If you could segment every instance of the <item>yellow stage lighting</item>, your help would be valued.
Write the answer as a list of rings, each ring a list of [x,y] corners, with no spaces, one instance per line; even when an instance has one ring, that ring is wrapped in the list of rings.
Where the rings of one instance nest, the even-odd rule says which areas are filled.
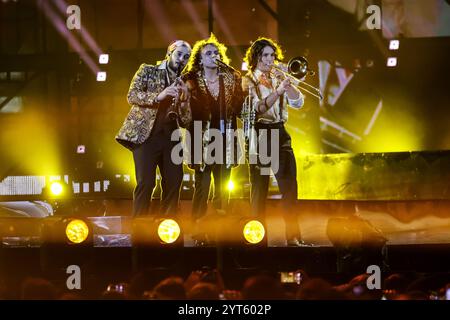
[[[177,240],[180,235],[181,230],[179,225],[175,220],[171,219],[165,219],[159,224],[158,229],[158,235],[161,241],[168,244],[173,243]]]
[[[265,233],[265,229],[262,223],[256,220],[252,220],[248,222],[244,225],[243,232],[244,237],[247,242],[252,244],[256,244],[260,242],[264,239]]]
[[[76,219],[74,219],[67,224],[66,229],[66,235],[68,240],[73,243],[77,244],[81,243],[86,240],[89,234],[89,228],[86,223],[82,220]]]
[[[62,183],[55,181],[56,182],[52,182],[50,186],[50,190],[53,195],[58,196],[62,194],[64,189]]]
[[[230,181],[229,179],[227,187],[229,191],[233,191],[235,187],[234,183],[231,179]]]

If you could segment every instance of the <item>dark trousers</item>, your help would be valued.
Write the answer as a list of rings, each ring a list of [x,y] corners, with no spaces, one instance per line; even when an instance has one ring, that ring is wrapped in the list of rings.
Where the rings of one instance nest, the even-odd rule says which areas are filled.
[[[260,129],[267,129],[267,143],[268,154],[272,157],[273,162],[275,157],[271,154],[271,130],[278,130],[279,134],[279,143],[278,170],[275,175],[282,198],[282,206],[283,216],[285,220],[286,228],[286,238],[290,239],[296,236],[300,241],[301,235],[297,220],[296,204],[297,200],[297,184],[296,173],[297,175],[295,156],[291,144],[291,137],[282,124],[269,125],[257,124],[256,128],[259,136]],[[251,204],[252,214],[265,220],[266,202],[268,192],[270,175],[262,175],[260,170],[263,165],[259,164],[250,164],[250,171],[251,193]],[[272,162],[272,168],[275,168]]]
[[[211,165],[207,165],[203,171],[196,169],[195,172],[195,188],[193,200],[192,214],[194,221],[198,220],[204,216],[207,210],[207,205],[209,194],[212,174],[214,178],[214,188],[213,203],[216,210],[222,210],[226,211],[228,204],[229,196],[229,192],[227,187],[231,172],[231,169],[227,169],[225,164],[215,164]]]
[[[170,141],[170,134],[164,131],[160,131],[151,135],[143,144],[136,147],[133,152],[137,185],[134,191],[133,208],[133,215],[135,216],[148,214],[153,191],[156,184],[156,169],[158,165],[162,177],[161,184],[162,195],[161,200],[160,213],[166,215],[173,215],[177,213],[179,201],[179,194],[183,176],[183,168],[182,164],[177,165],[172,162],[171,157],[172,147],[178,143]]]

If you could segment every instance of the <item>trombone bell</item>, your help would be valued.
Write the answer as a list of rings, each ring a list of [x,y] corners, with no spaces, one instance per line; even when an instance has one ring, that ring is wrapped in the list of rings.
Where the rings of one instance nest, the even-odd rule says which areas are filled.
[[[308,67],[308,62],[305,57],[295,57],[297,58],[292,58],[288,63],[288,72],[297,78],[300,79],[304,77],[308,74],[315,75],[310,73],[312,72]]]
[[[272,68],[283,74],[285,78],[289,77],[292,81],[293,80],[295,85],[299,90],[304,91],[316,97],[322,101],[323,97],[319,89],[299,79],[304,78],[307,74],[312,76],[316,73],[309,68],[307,59],[302,56],[300,57],[295,57],[288,61],[287,68],[288,73],[281,68],[277,66],[273,66]],[[313,92],[309,91],[312,90]]]

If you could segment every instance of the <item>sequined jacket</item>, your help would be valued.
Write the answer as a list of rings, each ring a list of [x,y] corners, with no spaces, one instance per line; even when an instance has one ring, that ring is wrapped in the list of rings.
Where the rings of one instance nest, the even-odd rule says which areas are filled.
[[[150,135],[155,122],[156,116],[160,103],[156,101],[157,96],[165,89],[167,75],[166,66],[167,60],[156,66],[146,64],[142,64],[132,79],[127,98],[131,108],[115,138],[121,144],[129,149],[133,149],[137,145],[142,144]],[[189,101],[187,101],[179,104],[177,110],[179,116],[177,120],[178,126],[183,127],[187,127],[191,121],[192,117]]]

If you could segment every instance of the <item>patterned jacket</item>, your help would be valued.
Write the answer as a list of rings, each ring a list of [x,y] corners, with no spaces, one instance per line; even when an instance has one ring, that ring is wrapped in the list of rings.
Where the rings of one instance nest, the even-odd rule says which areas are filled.
[[[123,124],[115,138],[122,145],[131,150],[137,145],[142,144],[150,135],[155,122],[159,104],[156,100],[157,96],[165,89],[167,73],[166,66],[167,62],[165,59],[162,63],[156,66],[146,64],[142,64],[132,79],[127,97],[128,103],[132,106]],[[178,104],[178,117],[177,122],[179,127],[187,127],[190,123],[192,118],[189,101]]]
[[[191,154],[191,168],[198,168],[202,171],[205,167],[205,160],[208,153],[208,146],[210,142],[209,130],[211,122],[211,113],[207,101],[207,97],[208,93],[206,85],[203,79],[201,71],[192,71],[183,75],[183,79],[190,90],[190,105],[192,113],[192,122],[188,129],[194,138],[194,121],[202,121],[202,152],[203,156],[201,164],[193,164],[193,154]],[[222,70],[221,75],[225,91],[225,100],[226,120],[225,125],[226,129],[237,129],[236,117],[241,115],[243,100],[241,77],[239,73],[231,70]],[[234,143],[230,143],[226,145],[226,165],[228,168],[236,166],[240,160],[236,158],[239,154],[237,148],[243,149],[236,142],[236,140],[230,138],[229,134],[232,130],[227,130],[228,137],[227,141],[233,141]],[[234,148],[234,155],[233,160],[231,157],[231,148]],[[190,152],[193,152],[193,148],[191,148]]]

